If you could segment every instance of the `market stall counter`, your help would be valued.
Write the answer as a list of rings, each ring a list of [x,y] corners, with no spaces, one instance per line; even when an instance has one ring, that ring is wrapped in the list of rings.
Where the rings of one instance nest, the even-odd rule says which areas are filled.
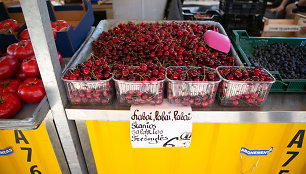
[[[75,120],[83,150],[88,170],[91,173],[142,173],[146,170],[146,173],[200,173],[204,171],[208,173],[243,173],[253,171],[257,173],[271,173],[288,172],[301,173],[305,172],[305,159],[298,158],[290,164],[289,155],[293,150],[299,155],[305,155],[305,151],[300,146],[305,133],[306,121],[306,97],[304,93],[270,93],[265,100],[265,104],[260,107],[254,107],[222,106],[216,101],[208,107],[192,107],[192,140],[189,148],[132,148],[130,136],[130,121],[131,113],[130,106],[122,104],[119,97],[114,97],[110,104],[98,104],[79,103],[68,104],[65,108],[66,113],[69,120]],[[101,22],[76,59],[69,68],[74,67],[87,60],[92,54],[92,42],[98,38],[102,32],[116,26],[121,21],[108,20]],[[237,65],[241,65],[241,61],[232,47],[231,52]],[[168,103],[168,99],[164,98],[161,105],[156,104],[156,109]],[[93,83],[83,81],[82,85],[77,85],[78,89],[85,90],[80,86]],[[219,31],[224,31],[219,25]],[[207,22],[217,26],[219,24]]]

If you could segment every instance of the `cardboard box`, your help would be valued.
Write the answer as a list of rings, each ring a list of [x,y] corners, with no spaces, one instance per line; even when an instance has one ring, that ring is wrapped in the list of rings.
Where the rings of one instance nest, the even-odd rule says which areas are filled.
[[[83,42],[87,36],[94,22],[94,17],[92,8],[91,1],[83,0],[83,4],[79,5],[70,5],[56,6],[52,6],[48,3],[50,18],[51,21],[59,20],[61,19],[67,21],[71,25],[68,29],[68,31],[62,32],[57,32],[57,39],[55,40],[58,51],[62,54],[63,57],[71,57],[74,53],[80,46]],[[53,11],[53,16],[50,12]],[[50,8],[53,8],[52,11]]]
[[[305,15],[297,14],[296,15],[294,19],[269,19],[265,18],[264,21],[264,27],[262,35],[262,37],[274,37],[272,36],[279,37],[306,37],[306,17]]]
[[[50,19],[52,21],[60,20],[64,20],[68,22],[70,26],[67,31],[61,32],[57,32],[57,39],[55,40],[57,49],[63,57],[71,57],[74,53],[81,45],[88,34],[92,25],[94,22],[94,17],[92,8],[90,0],[83,0],[83,3],[79,5],[74,5],[52,6],[50,2],[51,1],[47,1],[47,5],[49,13]],[[23,16],[22,11],[20,5],[15,5],[13,6],[5,7],[7,11],[7,15],[9,18],[16,19],[21,25],[23,22]],[[18,42],[17,38],[14,39],[13,36],[10,35],[3,38],[13,43]],[[3,49],[2,45],[1,47],[2,51]]]
[[[0,34],[0,49],[2,53],[4,53],[6,52],[6,48],[10,45],[19,41],[16,36],[17,34],[18,36],[18,32],[22,31],[25,27],[26,26],[22,26],[22,27],[18,29],[16,33],[12,34]],[[7,13],[3,3],[0,2],[0,21],[2,21],[8,19],[9,19],[9,17]]]

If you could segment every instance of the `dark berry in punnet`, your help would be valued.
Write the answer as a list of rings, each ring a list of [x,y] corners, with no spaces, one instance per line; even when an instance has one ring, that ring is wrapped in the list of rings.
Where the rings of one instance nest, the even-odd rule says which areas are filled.
[[[283,79],[306,79],[306,70],[305,66],[306,62],[306,46],[294,46],[287,43],[277,43],[272,45],[260,46],[255,46],[254,49],[253,56],[247,56],[252,64],[256,63],[270,71],[278,71]]]

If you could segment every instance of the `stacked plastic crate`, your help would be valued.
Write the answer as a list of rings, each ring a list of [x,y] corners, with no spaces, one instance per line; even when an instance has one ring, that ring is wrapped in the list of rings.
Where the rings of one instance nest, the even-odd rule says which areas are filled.
[[[257,36],[259,36],[262,29],[263,25],[262,19],[266,10],[267,0],[220,0],[219,8],[221,15],[221,22],[223,26],[227,31],[227,32],[231,32],[231,30],[238,29],[240,29],[247,30],[249,34]]]

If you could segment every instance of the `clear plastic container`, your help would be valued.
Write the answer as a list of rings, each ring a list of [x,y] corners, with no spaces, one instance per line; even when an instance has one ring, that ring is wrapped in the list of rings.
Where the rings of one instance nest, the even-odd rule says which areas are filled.
[[[275,79],[267,70],[263,69],[266,74],[270,76],[273,80],[271,81],[245,81],[229,80],[225,79],[220,75],[219,70],[226,67],[231,67],[229,66],[221,66],[217,68],[217,71],[222,80],[221,84],[219,86],[218,93],[218,97],[222,106],[240,106],[259,107],[263,105],[268,95],[272,85],[275,81]],[[246,67],[232,66],[241,69],[249,68],[253,69],[256,67]]]
[[[189,104],[194,107],[205,107],[209,106],[214,103],[215,97],[218,87],[218,86],[221,81],[221,80],[218,74],[216,73],[218,77],[219,81],[190,81],[172,80],[167,77],[169,76],[166,76],[167,82],[167,97],[170,103],[179,103],[183,105],[189,105]],[[212,71],[210,72],[216,72],[216,70],[212,68],[206,67],[204,68]],[[178,67],[180,66],[171,66],[166,69]],[[194,68],[201,68],[199,67],[191,67]],[[182,66],[181,66],[183,68],[187,68]]]
[[[145,81],[147,82],[139,81],[134,81],[118,80],[114,79],[116,89],[117,99],[120,104],[126,105],[130,105],[134,104],[135,105],[144,104],[157,105],[162,104],[164,95],[164,81],[166,80],[154,81]]]
[[[94,80],[88,81],[74,80],[70,80],[62,79],[65,85],[69,101],[73,104],[77,104],[96,105],[103,105],[111,103],[113,101],[114,91],[113,82],[111,78],[110,78],[106,80]]]

